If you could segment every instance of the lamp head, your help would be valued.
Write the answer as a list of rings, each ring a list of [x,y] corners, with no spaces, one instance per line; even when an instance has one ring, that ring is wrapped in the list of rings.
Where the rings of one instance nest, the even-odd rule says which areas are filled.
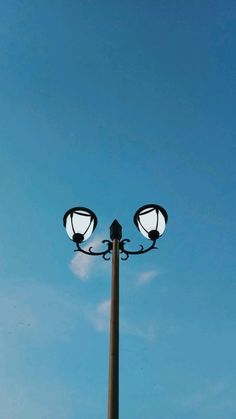
[[[168,219],[168,215],[164,208],[158,205],[154,204],[150,204],[143,206],[137,210],[134,216],[134,222],[139,231],[142,233],[145,238],[152,240],[156,240],[163,235]]]
[[[95,214],[89,209],[82,207],[76,207],[71,209],[66,212],[63,218],[63,224],[66,229],[68,235],[70,239],[77,243],[81,243],[89,238],[95,229],[97,224],[97,218]]]

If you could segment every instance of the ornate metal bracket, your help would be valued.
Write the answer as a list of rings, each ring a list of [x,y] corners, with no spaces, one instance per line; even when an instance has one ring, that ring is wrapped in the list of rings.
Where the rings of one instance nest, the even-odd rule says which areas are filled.
[[[119,250],[120,248],[120,253],[125,255],[126,256],[120,258],[123,260],[127,260],[130,254],[131,255],[137,255],[145,253],[153,249],[157,249],[158,248],[154,245],[156,244],[156,240],[153,240],[151,246],[145,249],[143,245],[140,245],[140,250],[134,251],[126,250],[124,244],[130,242],[130,240],[128,239],[123,239],[120,243]],[[112,252],[112,241],[108,240],[103,240],[102,243],[106,243],[107,245],[107,249],[103,251],[99,252],[95,252],[91,249],[93,249],[92,245],[87,251],[82,248],[81,248],[79,243],[76,243],[77,249],[74,251],[78,251],[83,253],[87,255],[96,256],[101,256],[106,260],[110,260],[110,256],[109,256]]]
[[[111,253],[112,249],[112,242],[109,240],[103,240],[102,243],[107,243],[107,249],[104,251],[100,252],[96,252],[92,251],[93,247],[92,246],[87,250],[85,250],[81,248],[79,243],[76,243],[77,247],[78,248],[74,251],[78,251],[88,255],[95,256],[101,256],[106,260],[110,260],[110,256],[106,257]]]
[[[123,239],[120,243],[120,253],[125,254],[125,256],[120,258],[123,260],[127,260],[130,254],[131,255],[137,255],[145,253],[153,249],[157,249],[156,245],[155,247],[156,241],[157,240],[153,240],[152,245],[147,248],[145,250],[143,245],[140,245],[140,250],[134,251],[126,250],[124,247],[125,243],[127,243],[131,241],[128,239]]]

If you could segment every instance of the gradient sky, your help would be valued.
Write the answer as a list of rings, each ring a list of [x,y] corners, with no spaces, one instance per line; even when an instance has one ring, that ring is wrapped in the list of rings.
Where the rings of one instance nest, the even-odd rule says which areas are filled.
[[[63,212],[74,206],[84,206],[93,210],[98,218],[98,225],[87,247],[109,237],[109,226],[116,217],[123,226],[123,236],[131,239],[130,248],[136,249],[140,243],[148,244],[133,226],[133,214],[142,205],[155,202],[166,208],[170,218],[165,235],[159,240],[159,249],[121,263],[121,311],[120,418],[132,419],[236,419],[236,363],[235,206],[236,14],[236,3],[232,0],[127,1],[57,0],[48,1],[11,0],[0,2],[0,143],[1,215],[0,234],[0,419],[106,419],[109,333],[110,262],[74,253],[74,245],[66,236],[62,223]]]

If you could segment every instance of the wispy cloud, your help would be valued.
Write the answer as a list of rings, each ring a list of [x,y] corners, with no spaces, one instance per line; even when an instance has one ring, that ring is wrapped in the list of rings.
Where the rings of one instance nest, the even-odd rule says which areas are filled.
[[[228,392],[230,385],[230,381],[228,378],[224,379],[219,379],[211,382],[204,386],[204,388],[193,392],[183,399],[181,403],[182,407],[188,410],[197,410],[201,409],[208,410],[212,410],[217,409],[220,405],[223,406],[226,400],[223,400],[223,405],[222,404],[222,400],[220,400],[221,396]]]
[[[52,348],[58,348],[58,344],[67,342],[74,338],[74,329],[78,330],[78,316],[83,313],[78,308],[78,301],[74,302],[73,297],[63,292],[55,285],[55,288],[46,283],[30,279],[7,279],[0,277],[1,290],[0,297],[0,366],[1,370],[0,381],[0,394],[1,418],[14,419],[32,418],[36,419],[56,417],[62,419],[72,417],[73,411],[72,403],[74,391],[73,387],[64,381],[54,368],[50,369],[48,362]],[[31,385],[33,378],[35,386]],[[62,402],[58,407],[58,400]]]
[[[90,308],[86,310],[86,316],[95,329],[99,332],[105,332],[109,330],[110,309],[110,299],[107,299],[97,304],[95,308]]]
[[[88,256],[81,253],[76,253],[70,263],[70,267],[73,273],[79,278],[84,281],[88,279],[94,264],[94,260],[92,257],[88,257]]]
[[[145,326],[140,326],[130,321],[123,319],[121,319],[121,332],[124,334],[131,335],[129,336],[134,336],[150,341],[150,342],[155,340],[156,336],[156,332],[155,328],[152,324],[148,324]]]
[[[87,255],[80,252],[76,252],[70,263],[70,268],[75,275],[80,279],[84,281],[88,280],[91,275],[96,267],[97,269],[98,264],[95,262],[97,262],[97,258],[92,256]],[[94,251],[98,251],[98,249],[101,245],[103,239],[101,235],[97,236],[90,242],[87,248],[92,247]]]
[[[21,336],[21,339],[29,337],[40,345],[47,345],[51,342],[59,340],[67,340],[71,334],[76,324],[75,318],[79,313],[78,304],[74,304],[73,299],[67,298],[57,289],[45,284],[33,280],[29,281],[25,280],[18,283],[14,287],[13,283],[10,290],[3,290],[0,297],[0,337],[7,341],[11,339],[16,340]]]
[[[138,276],[137,281],[137,285],[142,285],[146,284],[150,282],[158,276],[160,274],[155,270],[149,270],[151,271],[147,271],[141,272]]]
[[[108,332],[110,323],[110,309],[111,303],[110,299],[99,302],[95,307],[91,307],[87,308],[85,315],[96,331],[101,332]],[[156,335],[154,327],[151,324],[143,326],[142,327],[129,320],[125,318],[121,314],[120,325],[120,330],[122,334],[139,337],[150,341],[154,340]]]

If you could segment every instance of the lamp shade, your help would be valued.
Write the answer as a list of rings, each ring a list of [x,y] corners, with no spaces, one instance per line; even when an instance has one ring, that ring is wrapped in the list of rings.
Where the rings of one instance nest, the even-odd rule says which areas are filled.
[[[143,234],[144,237],[149,239],[154,240],[158,239],[164,232],[166,224],[168,220],[168,215],[164,208],[158,205],[154,204],[149,204],[142,207],[137,210],[134,216],[134,222],[139,231]]]
[[[97,224],[97,218],[95,214],[90,210],[86,208],[82,207],[76,207],[67,211],[64,216],[63,221],[64,226],[70,239],[75,242],[80,243],[88,239],[91,235],[95,229]]]

